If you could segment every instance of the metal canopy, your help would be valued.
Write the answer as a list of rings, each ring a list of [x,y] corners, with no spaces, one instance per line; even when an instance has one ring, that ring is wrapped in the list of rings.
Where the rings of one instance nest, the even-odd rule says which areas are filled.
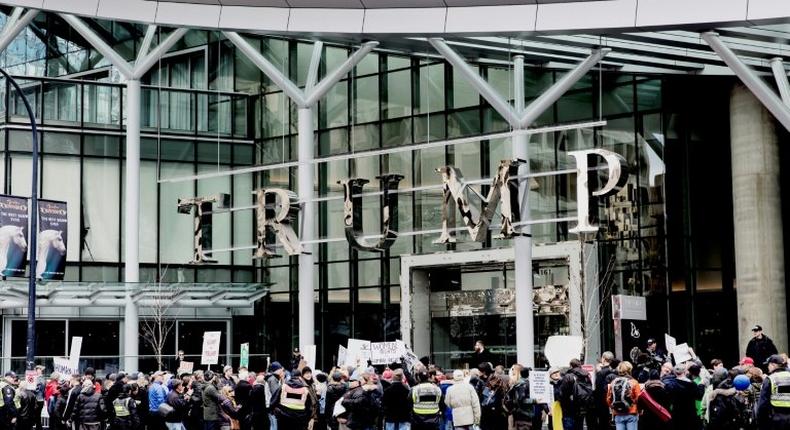
[[[197,308],[221,307],[226,308],[247,308],[268,294],[269,288],[265,284],[257,283],[140,283],[134,285],[133,301],[140,307]],[[58,282],[40,282],[37,288],[36,305],[40,307],[79,307],[90,306],[113,307],[124,307],[129,283],[75,282],[56,281]],[[24,308],[27,296],[27,286],[25,281],[2,281],[0,285],[0,309]]]

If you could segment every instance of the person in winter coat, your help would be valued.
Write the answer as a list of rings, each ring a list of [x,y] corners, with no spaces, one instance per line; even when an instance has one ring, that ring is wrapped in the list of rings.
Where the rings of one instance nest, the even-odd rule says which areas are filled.
[[[350,390],[343,398],[342,403],[343,407],[348,411],[347,422],[346,424],[349,429],[356,430],[375,430],[377,427],[377,420],[381,406],[381,394],[378,390],[378,386],[373,379],[373,375],[364,371],[359,377],[360,386]]]
[[[269,430],[269,421],[266,403],[266,383],[264,374],[259,374],[256,378],[251,388],[249,401],[250,405],[250,421],[252,430]]]
[[[612,409],[613,413],[616,430],[637,430],[638,426],[639,414],[637,405],[637,401],[641,393],[641,389],[639,383],[632,375],[633,365],[627,361],[623,361],[618,365],[617,372],[618,376],[609,385],[607,392],[607,402]]]
[[[592,393],[592,384],[588,372],[581,367],[581,363],[577,358],[570,361],[570,367],[563,377],[559,387],[559,400],[562,407],[563,427],[566,430],[581,430],[583,427],[583,422],[589,405],[585,404],[583,400],[576,397],[576,385],[581,384],[588,388],[590,393]]]
[[[190,409],[189,400],[191,394],[186,391],[182,381],[177,380],[173,382],[171,390],[168,394],[166,401],[167,404],[171,406],[173,410],[169,415],[165,417],[165,423],[168,430],[185,430],[184,422]]]
[[[611,365],[615,358],[613,352],[607,351],[602,354],[600,361],[600,366],[595,375],[595,380],[593,392],[594,405],[588,416],[588,422],[592,424],[592,430],[603,430],[608,429],[611,421],[611,417],[610,410],[607,404],[606,398],[608,387],[608,383],[607,378],[611,375],[615,375],[614,369]]]
[[[704,386],[696,384],[687,378],[686,366],[682,364],[678,364],[673,369],[673,374],[667,375],[661,380],[664,384],[672,404],[673,428],[679,430],[699,430],[701,427],[701,422],[697,414],[696,400],[701,399],[704,392]]]
[[[481,417],[480,426],[482,430],[497,430],[507,428],[507,414],[504,407],[504,398],[509,388],[507,378],[505,375],[498,376],[493,374],[489,379],[486,387],[483,392],[483,398],[481,402]]]
[[[385,430],[408,430],[410,426],[410,416],[412,408],[412,401],[410,393],[410,389],[404,381],[404,375],[402,369],[396,369],[392,374],[392,382],[384,389],[382,398],[385,426]],[[477,397],[475,392],[475,398]]]
[[[542,423],[542,409],[538,407],[536,400],[531,397],[529,387],[529,368],[521,367],[519,378],[505,396],[505,407],[508,413],[512,415],[515,430],[540,430]]]
[[[203,416],[204,430],[219,430],[221,425],[220,408],[221,400],[219,390],[217,386],[218,382],[217,376],[212,371],[206,371],[204,375],[206,383],[203,387],[202,398],[202,412]]]
[[[191,394],[188,400],[189,410],[188,415],[184,423],[187,430],[203,430],[203,413],[202,409],[203,397],[203,389],[205,385],[203,370],[198,370],[194,372],[188,391],[192,393]]]
[[[285,371],[282,365],[279,362],[275,361],[269,365],[268,373],[265,378],[266,387],[264,387],[266,398],[266,405],[268,412],[270,424],[270,430],[277,430],[278,428],[277,417],[275,413],[279,400],[281,388],[285,377]]]
[[[673,427],[671,421],[667,422],[662,421],[646,404],[646,396],[640,395],[637,402],[641,414],[639,420],[639,430],[669,430]],[[659,379],[651,379],[644,384],[643,392],[647,393],[655,402],[668,411],[671,407],[671,402],[664,385]]]
[[[464,373],[460,370],[453,371],[453,385],[448,388],[444,402],[453,412],[453,425],[455,429],[468,430],[481,423],[481,408],[479,398],[475,389],[472,385],[464,381]]]
[[[709,396],[709,403],[706,413],[708,418],[706,430],[739,430],[743,428],[743,424],[742,420],[746,406],[746,396],[739,392],[735,389],[731,379],[727,378],[710,391]]]
[[[234,398],[236,403],[239,407],[239,411],[238,411],[240,430],[252,430],[251,413],[252,405],[250,400],[252,385],[245,379],[240,379],[234,391]]]
[[[121,389],[121,391],[111,404],[113,411],[111,422],[111,428],[114,430],[138,430],[140,422],[136,402],[131,398],[132,386],[126,383]]]
[[[760,430],[771,430],[790,429],[790,378],[790,372],[787,368],[787,364],[782,356],[778,355],[772,355],[767,361],[768,371],[768,375],[764,380],[761,389],[759,399],[756,406],[757,418]]]
[[[312,369],[306,366],[301,369],[301,379],[308,389],[308,395],[310,399],[311,408],[309,410],[309,426],[311,429],[316,422],[320,406],[318,396],[315,385],[315,381],[313,378]]]
[[[301,378],[301,371],[295,370],[291,379],[281,385],[279,398],[275,407],[275,413],[277,420],[277,428],[285,430],[306,430],[312,414],[313,407],[308,388]]]
[[[219,403],[220,427],[221,430],[240,430],[239,417],[239,405],[236,403],[233,389],[229,385],[225,385],[220,388],[220,405]]]
[[[61,374],[57,372],[53,372],[50,377],[50,379],[47,383],[45,387],[44,396],[45,402],[49,402],[50,398],[54,395],[56,397],[59,393],[60,378]]]
[[[103,403],[100,392],[96,391],[94,383],[91,379],[86,378],[83,384],[79,395],[76,400],[73,415],[73,420],[78,430],[100,430],[102,426],[102,421],[104,416]]]
[[[331,376],[331,380],[327,387],[325,403],[325,420],[329,429],[334,430],[338,430],[339,426],[337,418],[334,414],[335,403],[342,398],[349,389],[349,385],[343,379],[343,374],[339,371],[334,371]]]
[[[50,430],[67,430],[66,420],[64,416],[67,400],[72,386],[67,382],[65,381],[59,384],[57,395],[53,394],[50,397],[50,402],[55,404],[49,408],[50,418]]]
[[[412,424],[411,428],[414,430],[438,430],[441,418],[440,416],[442,399],[442,394],[440,388],[430,381],[430,377],[426,371],[422,370],[416,374],[416,378],[419,383],[411,389],[412,403]]]
[[[35,384],[29,384],[26,382],[22,382],[16,396],[19,398],[14,400],[18,403],[17,413],[16,430],[30,430],[34,427],[38,417],[37,412],[37,401],[35,392],[36,386]]]
[[[747,345],[746,354],[744,355],[753,359],[755,364],[763,369],[763,371],[766,371],[765,362],[771,356],[778,353],[776,346],[770,338],[763,334],[763,328],[759,325],[755,325],[752,329],[753,337]]]

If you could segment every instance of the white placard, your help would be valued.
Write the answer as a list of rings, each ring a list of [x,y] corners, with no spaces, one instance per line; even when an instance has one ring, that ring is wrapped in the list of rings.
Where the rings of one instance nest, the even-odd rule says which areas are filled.
[[[54,371],[61,375],[61,380],[65,380],[74,374],[78,374],[78,369],[74,366],[72,366],[71,360],[67,358],[63,357],[54,357],[53,359],[54,363],[53,367]]]
[[[219,351],[220,347],[221,332],[217,331],[212,331],[210,332],[204,332],[203,339],[203,343],[201,357],[201,365],[213,365],[218,364]]]
[[[349,339],[345,362],[347,366],[357,367],[362,366],[367,367],[370,354],[371,342],[366,340],[356,339]]]
[[[392,363],[399,363],[401,358],[405,352],[405,346],[402,342],[395,341],[391,342],[379,342],[371,344],[371,361],[373,365],[388,365]]]
[[[316,345],[308,345],[304,347],[303,353],[303,357],[305,361],[307,366],[315,372],[316,352]]]
[[[186,361],[181,361],[176,373],[178,374],[185,373],[192,373],[194,368],[194,362]]]
[[[345,366],[346,357],[347,353],[347,349],[344,346],[340,345],[338,346],[337,365],[338,367],[342,367]]]
[[[78,336],[71,337],[71,347],[70,352],[69,359],[73,368],[77,368],[79,360],[81,353],[81,347],[83,338]]]
[[[580,359],[583,349],[583,338],[580,336],[550,336],[547,340],[544,349],[544,354],[549,362],[550,366],[567,367],[572,359]]]
[[[667,353],[673,353],[675,348],[677,344],[676,339],[668,334],[665,334],[665,344]]]
[[[419,359],[413,351],[409,348],[405,348],[405,351],[403,355],[403,359],[405,364],[410,372],[412,372],[417,364],[420,363]]]
[[[646,298],[642,296],[612,295],[612,315],[613,319],[628,320],[647,320],[646,309]]]
[[[554,391],[553,387],[550,383],[549,373],[545,371],[530,371],[529,382],[530,396],[535,399],[536,399],[537,403],[551,405],[555,399],[553,397]]]
[[[673,354],[676,363],[683,363],[689,360],[693,359],[687,343],[683,343],[675,346],[672,354]]]

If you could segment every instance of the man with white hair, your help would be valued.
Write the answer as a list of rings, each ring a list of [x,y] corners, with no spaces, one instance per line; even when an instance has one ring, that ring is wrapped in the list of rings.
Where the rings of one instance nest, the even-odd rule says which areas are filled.
[[[453,425],[456,430],[465,429],[470,429],[480,424],[481,414],[480,402],[476,390],[472,385],[465,381],[464,371],[458,370],[453,371],[453,383],[447,390],[445,398],[445,403],[453,412]]]

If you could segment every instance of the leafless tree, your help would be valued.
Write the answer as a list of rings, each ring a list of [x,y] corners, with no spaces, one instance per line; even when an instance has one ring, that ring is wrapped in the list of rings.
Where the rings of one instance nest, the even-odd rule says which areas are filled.
[[[590,273],[590,270],[597,270],[597,265],[595,264],[598,260],[597,255],[594,258],[584,251],[586,243],[582,237],[580,237],[581,270],[580,277],[580,284],[582,301],[581,318],[581,328],[583,340],[583,350],[585,359],[588,358],[590,339],[593,333],[599,332],[600,327],[604,317],[604,311],[613,291],[613,271],[615,264],[615,256],[613,253],[606,263],[605,269],[598,272],[598,280],[590,291],[586,291],[585,273]]]
[[[162,283],[161,281],[156,283],[146,291],[147,295],[145,300],[148,305],[144,307],[150,310],[141,322],[141,330],[144,341],[153,349],[157,362],[158,370],[163,370],[164,365],[163,358],[163,353],[168,337],[175,327],[176,320],[174,315],[172,315],[172,310],[175,300],[180,293],[182,288],[180,283]]]

